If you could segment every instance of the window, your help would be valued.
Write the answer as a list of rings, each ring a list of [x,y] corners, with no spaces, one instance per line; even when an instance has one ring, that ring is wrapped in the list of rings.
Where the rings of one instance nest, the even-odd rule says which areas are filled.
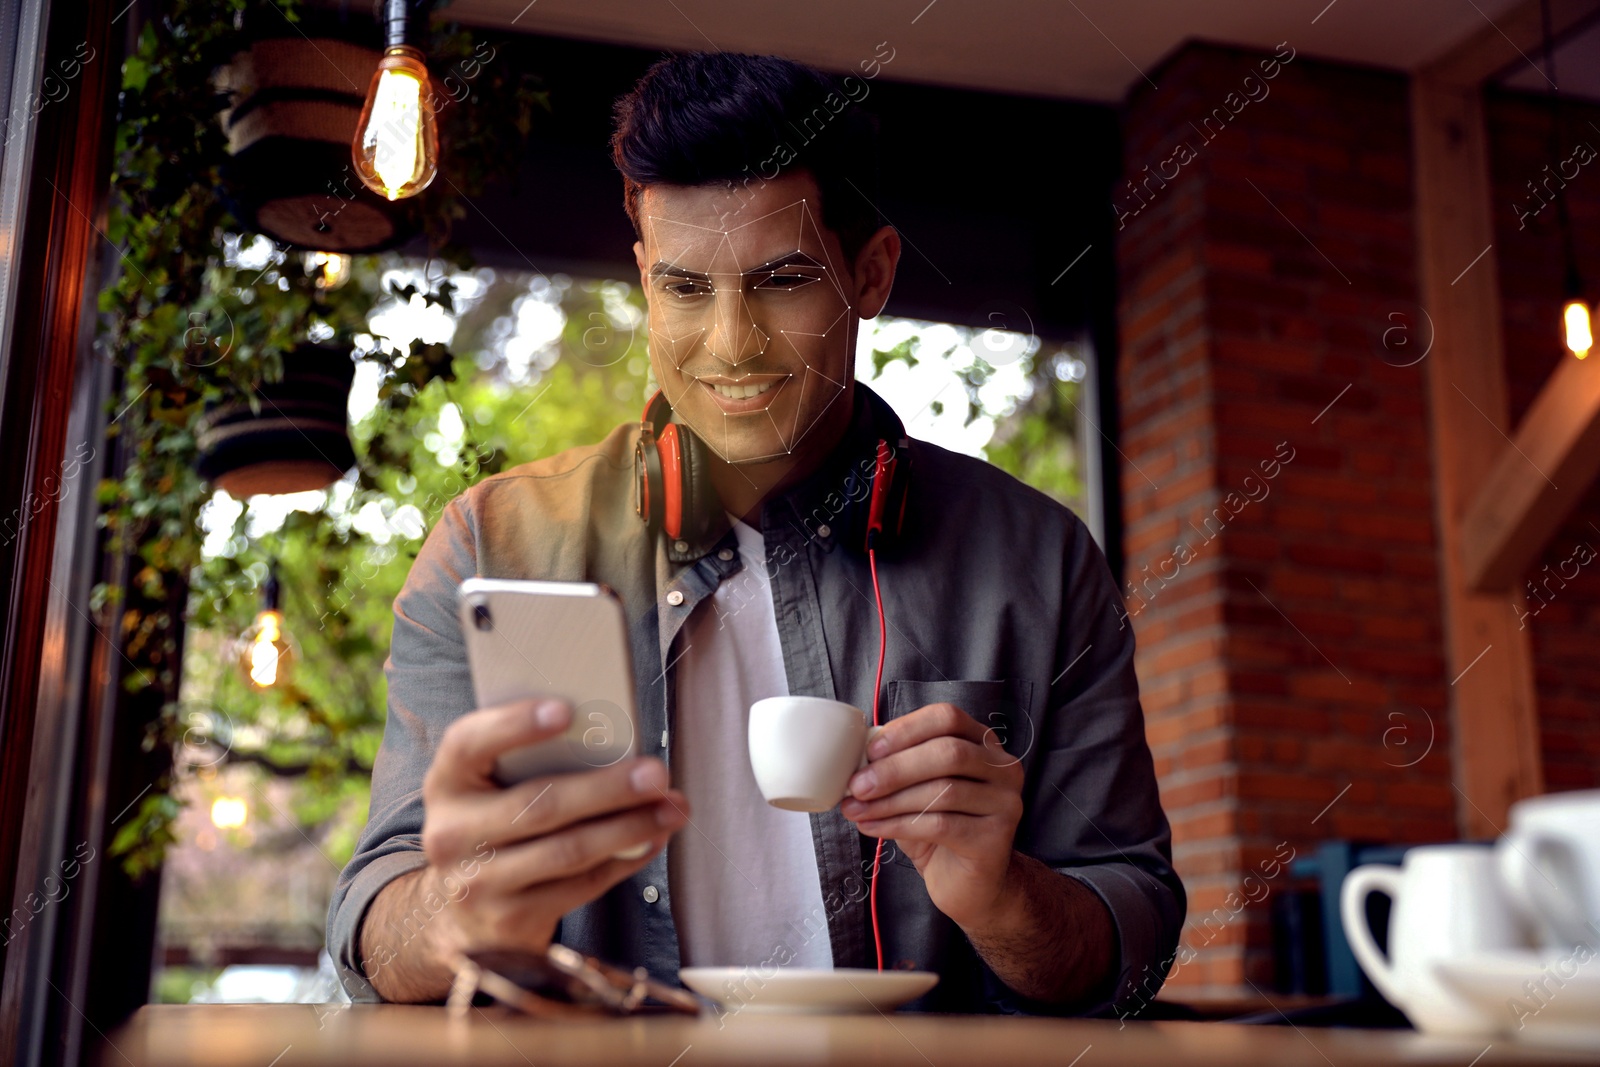
[[[154,1000],[326,1001],[341,996],[321,947],[330,892],[366,821],[367,773],[381,738],[385,704],[382,674],[393,599],[426,532],[448,500],[487,473],[599,438],[619,422],[637,418],[649,389],[644,307],[636,286],[623,282],[480,269],[450,277],[456,288],[453,313],[414,297],[381,303],[360,346],[408,348],[412,340],[446,343],[457,356],[455,381],[431,383],[407,408],[404,425],[384,425],[375,403],[384,375],[378,362],[359,362],[348,404],[357,452],[387,457],[364,477],[354,470],[324,491],[236,500],[219,490],[203,511],[205,564],[192,592],[181,697],[190,732],[179,752],[179,796],[186,802],[164,868]],[[886,397],[915,437],[992,460],[1083,513],[1096,472],[1079,429],[1092,396],[1084,344],[883,315],[861,326],[856,375]],[[239,667],[240,637],[261,609],[262,590],[274,570],[281,586],[282,629],[291,654],[269,688],[254,686]],[[382,282],[424,285],[423,264],[393,260]],[[271,250],[251,246],[236,250],[241,263]]]

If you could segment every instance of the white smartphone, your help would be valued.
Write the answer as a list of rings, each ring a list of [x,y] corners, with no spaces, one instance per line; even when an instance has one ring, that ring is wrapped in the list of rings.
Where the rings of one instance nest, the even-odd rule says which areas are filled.
[[[637,720],[626,620],[621,600],[608,587],[592,583],[473,578],[464,579],[459,588],[460,621],[478,708],[529,698],[552,697],[565,701],[574,709],[571,724],[563,737],[509,751],[497,759],[494,776],[505,786],[533,777],[586,770],[611,765],[635,753]]]

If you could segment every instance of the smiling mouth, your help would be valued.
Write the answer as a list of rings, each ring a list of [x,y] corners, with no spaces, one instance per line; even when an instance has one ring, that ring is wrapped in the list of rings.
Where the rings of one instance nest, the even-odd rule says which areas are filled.
[[[695,380],[720,398],[732,401],[744,401],[767,394],[790,377],[786,374],[752,374],[738,378],[731,378],[720,375],[699,376]]]
[[[775,383],[770,382],[745,385],[725,385],[717,383],[709,383],[718,394],[733,399],[740,399],[756,396],[766,392],[772,388]]]

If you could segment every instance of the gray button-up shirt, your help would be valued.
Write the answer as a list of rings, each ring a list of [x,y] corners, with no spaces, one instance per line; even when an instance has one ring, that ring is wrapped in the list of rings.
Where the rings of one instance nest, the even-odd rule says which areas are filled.
[[[1134,641],[1103,554],[1073,512],[981,460],[912,440],[904,529],[898,544],[879,553],[879,575],[889,628],[882,713],[886,720],[946,700],[994,730],[1025,769],[1024,810],[1014,847],[1092,889],[1112,912],[1118,940],[1115,991],[1094,1010],[1135,1010],[1152,996],[1174,953],[1185,911],[1185,892],[1170,863],[1170,829],[1160,806],[1133,667]],[[649,534],[634,513],[633,450],[639,428],[629,423],[599,442],[488,477],[451,502],[429,534],[397,599],[387,674],[389,714],[373,770],[369,820],[331,900],[326,941],[348,993],[357,1001],[380,1000],[363,970],[359,928],[370,901],[393,878],[424,865],[422,782],[444,728],[475,705],[456,609],[456,587],[466,576],[594,581],[618,591],[629,616],[639,715],[638,751],[668,759],[668,730],[677,715],[675,669],[683,626],[696,607],[743,567],[734,535],[721,509],[706,536],[691,543]],[[877,439],[899,425],[881,399],[858,383],[853,424],[827,461],[802,483],[763,502],[761,520],[788,690],[871,708],[879,639],[868,561],[859,546]],[[959,927],[934,907],[913,864],[888,842],[877,888],[886,966],[938,971],[942,981],[911,1007],[932,1011],[1051,1012],[1053,1008],[1018,997],[983,964]],[[561,919],[556,940],[585,953],[675,979],[680,963],[665,849],[634,876]],[[810,817],[833,958],[838,967],[874,966],[867,894],[874,845],[835,809]],[[398,928],[386,933],[396,953],[411,934]]]

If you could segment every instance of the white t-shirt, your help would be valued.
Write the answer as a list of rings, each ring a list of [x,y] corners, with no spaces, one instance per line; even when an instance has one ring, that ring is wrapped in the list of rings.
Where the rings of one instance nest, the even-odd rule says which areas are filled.
[[[755,700],[789,693],[760,531],[733,518],[743,567],[697,607],[682,631],[683,649],[677,668],[676,720],[671,741],[673,783],[688,796],[692,822],[677,833],[669,849],[669,878],[683,966],[744,966],[781,964],[796,967],[832,968],[833,962],[809,815],[772,808],[762,797],[751,770],[747,744],[748,710]]]

